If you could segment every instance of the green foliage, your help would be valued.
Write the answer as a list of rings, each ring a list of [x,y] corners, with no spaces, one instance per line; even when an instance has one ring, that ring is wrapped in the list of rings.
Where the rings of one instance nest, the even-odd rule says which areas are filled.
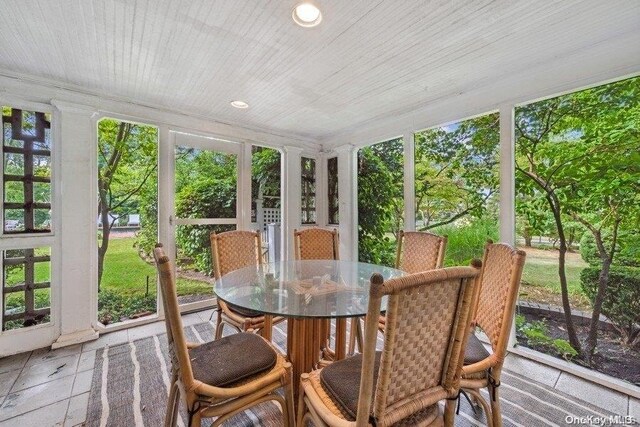
[[[640,335],[640,288],[640,268],[613,266],[609,272],[608,287],[602,307],[602,313],[608,317],[622,336],[626,344],[633,345]],[[590,267],[583,270],[581,274],[581,283],[584,291],[591,301],[595,300],[601,271],[600,267]]]
[[[578,356],[578,352],[573,348],[567,340],[561,339],[556,339],[552,341],[552,345],[556,352],[560,353],[560,356],[567,360],[570,360],[577,356]]]
[[[487,115],[416,133],[415,138],[415,170],[416,214],[419,229],[427,230],[451,223],[464,218],[481,218],[489,210],[495,212],[496,195],[498,191],[499,117],[497,113]]]
[[[630,231],[624,230],[618,235],[619,249],[614,255],[613,262],[617,265],[635,267],[640,267],[640,241],[635,230]],[[580,241],[580,253],[583,260],[592,266],[596,267],[601,265],[602,261],[598,253],[594,237],[591,233],[584,233]],[[611,240],[611,235],[607,233],[603,238],[609,247]]]
[[[466,225],[448,225],[439,227],[432,231],[438,234],[447,236],[447,247],[445,257],[445,266],[468,265],[472,259],[477,258],[482,259],[485,243],[490,239],[494,241],[498,241],[498,224],[497,219],[484,218],[482,219],[477,219]]]
[[[525,337],[529,345],[536,347],[540,347],[556,353],[566,360],[570,360],[579,354],[570,344],[567,340],[561,339],[554,339],[550,337],[548,327],[545,321],[541,320],[528,323],[524,315],[516,315],[515,323],[517,332]]]
[[[134,315],[150,312],[155,312],[156,308],[156,292],[149,293],[149,295],[139,294],[125,294],[108,289],[102,289],[98,296],[98,303],[99,307],[98,316],[98,320],[105,325],[111,323],[122,321]]]
[[[358,153],[358,205],[359,261],[392,266],[395,261],[395,237],[402,226],[403,204],[403,150],[402,141],[398,139],[381,143],[361,149]]]

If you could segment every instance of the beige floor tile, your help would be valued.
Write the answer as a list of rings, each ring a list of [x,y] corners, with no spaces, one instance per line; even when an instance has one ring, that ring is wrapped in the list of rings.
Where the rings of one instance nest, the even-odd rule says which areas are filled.
[[[0,397],[0,401],[10,392],[11,388],[16,380],[20,374],[21,370],[13,370],[0,374]]]
[[[73,355],[76,355],[80,353],[82,345],[78,344],[72,346],[60,348],[61,349],[52,350],[48,348],[39,349],[32,352],[31,356],[25,366],[27,367],[53,360]]]
[[[96,340],[83,344],[82,352],[98,349],[107,346],[113,346],[119,344],[128,342],[128,332],[129,331],[125,330],[118,331],[109,333],[102,335]]]
[[[19,354],[0,358],[0,373],[4,373],[9,371],[22,369],[28,360],[30,356],[31,352],[26,352]]]
[[[63,377],[75,374],[80,354],[76,354],[45,361],[31,366],[25,366],[11,390],[13,392],[49,382]]]
[[[75,376],[75,380],[72,391],[72,396],[79,395],[90,391],[93,375],[94,371],[93,370],[84,371],[79,373]]]
[[[65,427],[71,427],[85,422],[86,420],[89,398],[89,392],[82,394],[78,395],[71,398],[70,401],[66,417],[64,424]]]
[[[77,371],[80,372],[93,369],[95,365],[96,350],[90,350],[85,352],[81,353],[80,358],[78,365]]]
[[[36,410],[60,401],[66,401],[71,395],[74,377],[68,376],[50,382],[9,394],[0,408],[0,422],[19,415],[32,412]]]
[[[69,400],[67,399],[46,406],[38,408],[29,412],[7,420],[0,422],[0,427],[21,426],[27,427],[28,426],[62,426],[64,422],[67,409],[69,405]]]

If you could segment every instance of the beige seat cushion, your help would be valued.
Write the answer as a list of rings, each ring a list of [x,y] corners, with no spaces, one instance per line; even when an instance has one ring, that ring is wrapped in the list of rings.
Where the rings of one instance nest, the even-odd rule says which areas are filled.
[[[191,350],[190,355],[194,378],[209,385],[222,387],[259,373],[270,370],[276,364],[277,356],[272,347],[261,337],[252,333],[237,333],[214,341],[205,343]]]

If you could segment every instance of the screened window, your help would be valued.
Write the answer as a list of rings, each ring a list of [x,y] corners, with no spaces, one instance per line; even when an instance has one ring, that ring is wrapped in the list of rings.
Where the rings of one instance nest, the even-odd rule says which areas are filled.
[[[302,205],[301,220],[302,224],[316,224],[316,163],[315,159],[303,157],[301,161],[301,168],[302,200],[301,207]]]
[[[339,224],[339,206],[338,183],[338,161],[337,157],[327,159],[328,193],[328,224]]]

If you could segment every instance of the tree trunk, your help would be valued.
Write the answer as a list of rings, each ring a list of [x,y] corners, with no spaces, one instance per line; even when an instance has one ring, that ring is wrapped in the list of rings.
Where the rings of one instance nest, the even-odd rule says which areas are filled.
[[[525,243],[525,247],[532,247],[532,237],[529,235],[525,235],[524,237]]]
[[[590,325],[589,334],[586,343],[584,355],[587,362],[590,364],[597,345],[597,336],[599,328],[599,319],[606,292],[608,286],[610,269],[612,261],[609,257],[605,255],[606,259],[603,259],[601,270],[599,275],[598,290],[594,301],[594,305]]]
[[[98,249],[98,292],[100,292],[101,286],[101,282],[104,266],[104,260],[109,244],[110,229],[111,225],[109,215],[109,207],[107,201],[106,190],[104,187],[104,183],[99,178],[99,193],[100,201],[99,206],[102,228],[102,237]]]
[[[559,238],[559,248],[558,271],[561,289],[562,302],[569,341],[571,345],[579,354],[582,353],[581,345],[574,326],[569,298],[568,287],[565,268],[567,247],[562,220],[559,201],[554,193],[547,192],[547,200],[552,210]]]

